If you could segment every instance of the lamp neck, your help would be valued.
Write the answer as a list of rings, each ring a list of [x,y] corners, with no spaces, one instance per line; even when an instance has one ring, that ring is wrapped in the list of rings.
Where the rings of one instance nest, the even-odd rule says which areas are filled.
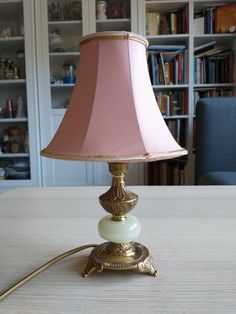
[[[100,203],[106,211],[112,214],[112,219],[116,221],[120,221],[126,219],[125,215],[135,206],[138,200],[138,196],[131,192],[125,190],[125,183],[124,178],[126,173],[128,169],[128,163],[109,163],[109,170],[112,175],[112,183],[110,189],[106,193],[102,194],[99,198]]]
[[[124,188],[125,186],[125,181],[124,179],[128,169],[128,164],[122,163],[109,163],[109,170],[112,175],[112,182],[111,186],[114,187]]]

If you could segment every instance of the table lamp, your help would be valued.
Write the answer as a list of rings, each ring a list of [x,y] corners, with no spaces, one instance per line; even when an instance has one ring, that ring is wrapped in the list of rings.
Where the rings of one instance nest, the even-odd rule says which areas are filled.
[[[59,255],[34,271],[14,285],[0,294],[0,301],[37,275],[61,260],[85,249],[93,247],[86,267],[83,273],[85,277],[96,271],[100,272],[104,269],[115,270],[135,270],[153,275],[157,274],[147,248],[141,244],[133,241],[138,237],[140,230],[140,224],[137,218],[128,214],[136,204],[138,199],[137,195],[125,189],[124,177],[129,163],[136,162],[145,162],[169,159],[187,154],[186,150],[182,148],[176,143],[163,119],[156,102],[149,76],[146,56],[147,40],[142,36],[127,32],[101,32],[83,37],[80,43],[81,52],[79,70],[71,100],[62,122],[50,144],[41,152],[42,156],[67,160],[98,161],[108,162],[112,178],[111,188],[99,198],[100,203],[109,214],[100,220],[98,227],[100,236],[108,241],[100,245],[92,244],[84,245]]]
[[[110,214],[99,221],[98,228],[100,236],[108,241],[95,247],[91,253],[83,276],[87,276],[94,271],[111,270],[136,270],[154,275],[156,275],[148,249],[140,243],[134,242],[140,231],[140,223],[136,217],[128,214],[136,204],[138,199],[137,195],[125,189],[124,177],[129,163],[138,162],[145,162],[168,159],[184,155],[188,152],[176,143],[164,121],[155,99],[149,75],[146,56],[147,40],[140,35],[128,32],[115,31],[113,32],[101,32],[84,36],[80,42],[80,61],[78,74],[70,102],[63,119],[55,135],[47,147],[40,152],[43,156],[60,159],[107,162],[112,176],[112,184],[108,191],[99,197],[100,204]]]

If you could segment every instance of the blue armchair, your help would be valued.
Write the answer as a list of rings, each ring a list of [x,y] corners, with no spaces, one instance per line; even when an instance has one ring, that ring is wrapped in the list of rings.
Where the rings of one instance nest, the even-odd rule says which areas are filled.
[[[199,185],[236,185],[236,97],[217,97],[215,98],[204,98],[199,100],[196,107],[196,149],[195,172],[195,183]]]

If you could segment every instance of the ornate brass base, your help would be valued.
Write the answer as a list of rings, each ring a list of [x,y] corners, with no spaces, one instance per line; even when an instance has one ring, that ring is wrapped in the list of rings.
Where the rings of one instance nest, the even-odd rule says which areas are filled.
[[[135,270],[139,272],[149,274],[156,277],[158,273],[153,266],[152,259],[147,248],[144,246],[135,242],[119,243],[106,242],[102,244],[95,247],[92,251],[89,257],[88,263],[83,274],[84,277],[87,277],[95,271],[101,272],[105,269],[110,270]]]

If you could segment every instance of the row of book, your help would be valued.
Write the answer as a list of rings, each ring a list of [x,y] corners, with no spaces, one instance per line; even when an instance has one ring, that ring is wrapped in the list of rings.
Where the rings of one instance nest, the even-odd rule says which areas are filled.
[[[163,116],[183,115],[187,115],[188,113],[188,95],[186,90],[179,89],[181,90],[156,91],[154,92],[160,110]]]
[[[216,47],[216,43],[217,42],[213,41],[206,44],[194,48],[194,78],[195,84],[205,84],[228,83],[233,83],[234,79],[233,80],[234,58],[234,54],[231,48],[225,47]]]
[[[174,9],[165,13],[166,14],[161,14],[157,11],[147,11],[146,16],[146,34],[149,35],[154,35],[177,34],[184,34],[189,32],[188,11],[188,6],[184,6],[186,7]]]
[[[201,34],[205,33],[207,34],[236,32],[236,4],[231,4],[226,4],[222,6],[214,6],[206,8],[207,9],[196,10],[194,14],[194,21],[193,26],[195,34]]]
[[[187,51],[186,46],[182,45],[153,45],[148,48],[147,55],[147,59],[149,70],[151,80],[153,85],[163,85],[184,84],[186,79],[187,67]]]
[[[151,185],[185,185],[185,169],[186,159],[173,159],[173,160],[149,163],[148,174],[148,184]]]

